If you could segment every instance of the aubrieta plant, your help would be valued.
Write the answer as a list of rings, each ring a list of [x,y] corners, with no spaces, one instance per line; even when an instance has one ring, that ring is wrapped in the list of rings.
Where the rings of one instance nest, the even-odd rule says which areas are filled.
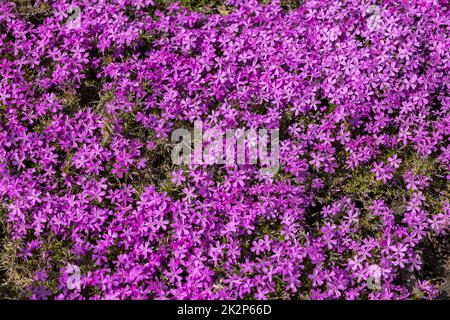
[[[193,8],[172,1],[144,0],[26,0],[0,2],[0,259],[1,296],[46,299],[436,299],[442,280],[428,269],[424,252],[438,242],[447,242],[450,223],[450,54],[450,4],[442,0],[307,0],[288,5],[283,1],[229,0]],[[171,160],[171,133],[178,128],[192,129],[194,121],[202,121],[204,127],[279,129],[280,169],[274,176],[262,175],[259,164],[174,164]]]

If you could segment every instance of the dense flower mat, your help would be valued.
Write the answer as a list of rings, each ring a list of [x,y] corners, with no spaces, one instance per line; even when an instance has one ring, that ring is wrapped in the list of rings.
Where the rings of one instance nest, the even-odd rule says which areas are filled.
[[[43,0],[0,2],[0,164],[1,276],[3,295],[32,298],[79,299],[234,299],[404,299],[437,297],[440,279],[426,270],[423,252],[436,239],[446,239],[450,223],[450,163],[449,30],[450,14],[448,1],[428,0],[400,1],[301,1],[288,10],[275,0],[271,4],[237,0],[221,3],[207,12],[153,0]],[[206,126],[226,128],[280,128],[280,171],[274,176],[261,175],[259,165],[175,165],[171,160],[171,132],[177,128],[191,128],[196,119]],[[81,15],[73,22],[68,16],[75,4]],[[69,278],[79,269],[79,283],[70,286]]]

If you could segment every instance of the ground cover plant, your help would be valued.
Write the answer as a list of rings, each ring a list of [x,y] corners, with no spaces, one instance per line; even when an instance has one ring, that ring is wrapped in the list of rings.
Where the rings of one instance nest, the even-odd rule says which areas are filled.
[[[36,299],[434,299],[444,296],[449,281],[450,163],[449,29],[450,15],[448,0],[383,1],[347,0],[262,1],[250,0],[211,1],[113,0],[20,0],[0,2],[0,297]],[[171,133],[178,128],[192,128],[194,121],[202,121],[205,127],[280,129],[280,169],[274,176],[262,175],[259,164],[173,164]]]

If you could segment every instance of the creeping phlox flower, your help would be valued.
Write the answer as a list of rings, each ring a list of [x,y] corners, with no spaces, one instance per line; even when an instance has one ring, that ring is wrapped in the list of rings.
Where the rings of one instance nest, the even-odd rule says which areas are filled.
[[[176,3],[164,5],[160,1],[142,0],[80,1],[42,0],[29,4],[0,1],[0,225],[8,243],[0,254],[0,264],[13,260],[21,266],[4,278],[23,296],[35,299],[396,299],[437,297],[437,287],[421,271],[426,263],[421,254],[431,237],[447,237],[450,223],[449,184],[450,177],[449,10],[447,2],[422,0],[413,1],[307,0],[288,12],[277,0],[264,5],[255,0],[229,0],[219,12],[205,13],[189,10]],[[201,121],[205,128],[279,130],[280,170],[273,176],[263,175],[259,164],[210,164],[206,161],[177,165],[170,161],[170,133],[179,128],[192,129],[195,121]],[[403,280],[404,273],[414,274],[412,284]],[[22,274],[24,281],[13,283]]]

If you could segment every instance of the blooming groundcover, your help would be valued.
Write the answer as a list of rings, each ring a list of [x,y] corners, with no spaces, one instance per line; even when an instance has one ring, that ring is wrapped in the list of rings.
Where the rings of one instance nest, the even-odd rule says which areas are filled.
[[[2,297],[49,299],[434,299],[448,280],[448,236],[450,217],[450,163],[449,30],[450,14],[448,1],[253,1],[185,1],[181,3],[147,0],[20,1],[0,3],[0,273]],[[280,129],[280,168],[274,176],[263,175],[258,164],[173,164],[171,133],[178,128],[192,128],[195,120],[207,127]]]

